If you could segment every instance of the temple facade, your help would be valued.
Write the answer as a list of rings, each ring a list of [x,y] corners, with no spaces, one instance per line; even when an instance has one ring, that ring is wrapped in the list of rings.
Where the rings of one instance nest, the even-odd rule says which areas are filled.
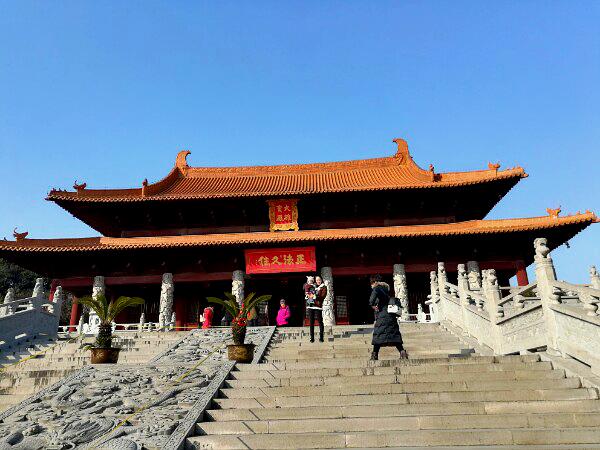
[[[168,324],[174,312],[177,327],[196,327],[207,296],[222,296],[225,291],[234,293],[241,300],[245,293],[272,294],[271,303],[260,311],[262,323],[273,323],[280,297],[286,299],[292,308],[293,324],[302,324],[305,314],[302,286],[306,275],[321,274],[330,288],[324,311],[325,324],[372,323],[373,316],[368,306],[369,274],[381,273],[412,314],[425,302],[430,288],[429,272],[437,269],[437,261],[444,261],[446,272],[452,274],[465,260],[474,284],[481,269],[495,269],[501,286],[515,275],[519,285],[528,285],[526,267],[532,263],[531,242],[542,235],[556,248],[598,219],[591,211],[561,217],[559,209],[548,209],[543,217],[491,220],[484,219],[497,202],[527,174],[521,167],[502,169],[498,163],[479,171],[438,173],[431,164],[427,170],[416,165],[404,140],[396,138],[397,151],[393,156],[340,162],[291,165],[217,168],[188,166],[189,151],[180,152],[169,175],[154,184],[144,180],[137,189],[90,189],[84,184],[74,184],[73,191],[51,190],[47,198],[99,232],[101,237],[84,238],[32,239],[25,233],[14,233],[15,241],[0,241],[0,256],[52,279],[51,290],[58,286],[78,297],[92,293],[92,287],[104,290],[108,296],[133,295],[147,299],[142,311],[147,321]],[[141,311],[130,310],[119,322],[137,322]],[[78,324],[81,312],[75,301],[70,324]],[[218,321],[222,312],[217,310],[214,319]]]

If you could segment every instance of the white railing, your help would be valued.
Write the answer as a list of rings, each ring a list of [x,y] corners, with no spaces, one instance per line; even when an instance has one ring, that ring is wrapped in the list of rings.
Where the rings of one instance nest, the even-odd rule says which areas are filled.
[[[58,287],[55,291],[53,302],[44,297],[40,289],[33,291],[38,295],[22,299],[8,301],[0,305],[0,350],[10,349],[29,339],[41,336],[53,339],[57,334],[58,325],[62,303],[62,288]]]
[[[431,272],[431,293],[427,302],[434,320],[448,322],[462,330],[463,334],[474,338],[491,349],[497,354],[515,353],[531,350],[545,349],[550,354],[576,358],[591,367],[594,372],[600,375],[600,318],[598,311],[600,300],[600,277],[593,266],[590,270],[591,285],[579,285],[557,280],[552,259],[545,238],[535,239],[535,267],[536,281],[521,287],[499,288],[494,269],[483,271],[481,287],[470,288],[463,265],[458,265],[457,285],[448,282],[444,264],[438,263],[438,272]]]

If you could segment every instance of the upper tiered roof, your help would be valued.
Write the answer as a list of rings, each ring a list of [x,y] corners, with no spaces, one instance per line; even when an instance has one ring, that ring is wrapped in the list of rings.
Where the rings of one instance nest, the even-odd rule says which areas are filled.
[[[431,165],[429,170],[421,169],[411,157],[406,141],[395,139],[398,149],[395,155],[389,157],[324,163],[267,166],[225,167],[189,167],[186,158],[190,151],[182,151],[177,156],[175,166],[165,178],[153,184],[142,183],[142,187],[131,189],[87,189],[86,185],[74,185],[75,191],[51,190],[47,200],[62,202],[68,201],[81,202],[137,202],[141,201],[285,196],[306,195],[324,193],[453,187],[485,183],[503,179],[514,179],[515,183],[528,174],[520,167],[499,171],[499,164],[488,164],[488,170],[464,172],[436,173]]]

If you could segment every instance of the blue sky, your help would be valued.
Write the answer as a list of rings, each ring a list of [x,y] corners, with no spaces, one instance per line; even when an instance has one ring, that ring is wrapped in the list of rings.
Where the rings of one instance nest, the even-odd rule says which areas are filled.
[[[30,232],[30,237],[88,236],[96,233],[44,198],[50,187],[71,188],[75,178],[91,187],[131,187],[162,178],[171,169],[178,149],[191,149],[191,165],[235,165],[324,161],[392,155],[394,137],[405,137],[416,161],[426,168],[432,162],[438,171],[484,169],[489,161],[500,161],[504,168],[522,164],[529,174],[493,211],[489,218],[545,215],[545,208],[561,205],[565,213],[591,209],[600,214],[600,83],[600,1],[409,2],[360,1],[186,2],[0,1],[0,236],[11,236],[14,225]],[[600,225],[590,227],[554,254],[560,278],[584,283],[590,263],[600,264]]]

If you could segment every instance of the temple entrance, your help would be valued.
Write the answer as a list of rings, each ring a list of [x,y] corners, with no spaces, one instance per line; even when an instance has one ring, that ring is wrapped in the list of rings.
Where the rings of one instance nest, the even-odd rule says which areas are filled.
[[[272,295],[271,299],[268,303],[268,311],[269,325],[276,325],[275,320],[279,306],[280,299],[284,298],[291,311],[290,326],[303,326],[305,311],[305,303],[303,291],[303,285],[306,280],[306,276],[302,274],[296,274],[284,273],[282,274],[265,274],[248,276],[245,283],[245,290],[246,296],[253,291],[257,295]]]

